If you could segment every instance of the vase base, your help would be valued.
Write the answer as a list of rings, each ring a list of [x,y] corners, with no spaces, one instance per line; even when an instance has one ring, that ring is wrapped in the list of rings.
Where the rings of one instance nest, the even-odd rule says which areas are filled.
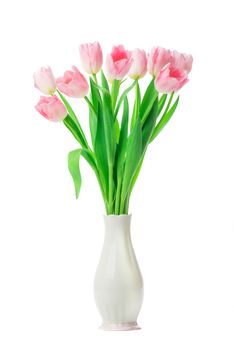
[[[124,331],[139,330],[142,328],[136,323],[138,322],[131,322],[127,323],[103,323],[99,328],[100,330],[109,331]]]

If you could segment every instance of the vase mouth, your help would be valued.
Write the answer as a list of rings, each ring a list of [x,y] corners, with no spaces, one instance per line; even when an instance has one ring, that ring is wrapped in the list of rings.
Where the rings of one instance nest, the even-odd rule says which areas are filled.
[[[115,218],[120,217],[132,217],[132,213],[128,214],[103,214],[103,217],[117,217]]]

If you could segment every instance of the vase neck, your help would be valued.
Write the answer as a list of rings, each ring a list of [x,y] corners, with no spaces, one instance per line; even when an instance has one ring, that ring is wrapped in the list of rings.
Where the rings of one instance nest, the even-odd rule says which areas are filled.
[[[123,236],[130,235],[130,233],[131,215],[105,215],[104,217],[105,229],[106,235],[111,236],[119,236],[123,235],[125,235]]]

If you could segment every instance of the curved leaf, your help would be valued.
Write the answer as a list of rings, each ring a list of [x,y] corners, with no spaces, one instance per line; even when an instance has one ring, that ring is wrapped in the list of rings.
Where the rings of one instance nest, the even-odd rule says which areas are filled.
[[[70,104],[59,90],[57,90],[58,93],[67,110],[68,114],[68,116],[64,119],[64,123],[74,136],[79,142],[83,147],[89,148],[89,146],[84,133],[76,115],[73,110]]]
[[[167,94],[163,94],[160,98],[158,102],[158,111],[157,113],[159,116],[164,106],[167,99],[168,94],[167,96]]]
[[[113,115],[112,106],[112,101],[111,96],[109,92],[109,87],[108,83],[103,72],[101,72],[101,77],[102,85],[105,89],[107,92],[103,92],[103,112],[104,124],[106,143],[108,159],[109,164],[113,165],[114,157],[116,146],[116,136],[115,123]]]
[[[125,97],[124,102],[123,114],[121,124],[120,134],[119,139],[119,143],[117,147],[115,164],[116,168],[116,179],[117,187],[115,203],[115,214],[119,214],[120,198],[122,185],[122,181],[124,170],[125,157],[126,153],[126,148],[128,136],[128,130],[129,110],[129,106],[127,97]]]
[[[97,128],[97,124],[98,116],[97,118],[98,111],[98,107],[100,100],[101,102],[101,97],[98,90],[97,89],[93,80],[93,79],[90,78],[90,96],[94,111],[96,112],[94,113],[92,109],[89,109],[89,123],[90,133],[93,147],[94,149],[95,144]]]
[[[81,127],[78,126],[76,122],[72,119],[70,115],[67,115],[67,116],[63,121],[64,124],[69,130],[80,144],[82,147],[89,148],[87,141],[82,131],[81,132]]]
[[[179,96],[178,96],[172,107],[164,114],[156,126],[151,137],[150,141],[151,143],[154,139],[161,131],[171,118],[175,111],[177,107],[179,100]]]
[[[100,174],[101,180],[104,186],[106,197],[108,194],[108,173],[109,175],[108,167],[107,148],[106,143],[105,130],[103,112],[101,107],[99,104],[98,111],[98,115],[97,126],[95,142],[94,146],[94,150],[96,157],[97,164],[98,170]]]
[[[81,178],[80,167],[79,165],[80,157],[82,149],[76,149],[78,150],[71,151],[68,155],[68,166],[71,176],[72,176],[75,187],[76,198],[78,198],[80,191],[82,179]]]
[[[135,125],[132,130],[130,134],[128,139],[126,153],[126,157],[124,171],[122,186],[121,201],[121,206],[120,208],[121,214],[124,209],[124,203],[131,185],[131,181],[138,166],[139,162],[141,158],[142,150],[142,133],[141,122],[139,118],[135,121]]]
[[[111,91],[111,95],[112,105],[113,110],[115,109],[116,103],[118,97],[120,85],[120,81],[115,79],[112,83]]]
[[[157,97],[153,105],[145,122],[142,129],[142,152],[144,152],[147,147],[151,136],[155,127],[156,122],[158,114],[158,99]]]
[[[132,129],[135,123],[135,121],[139,115],[140,106],[141,102],[141,96],[140,89],[138,81],[137,82],[135,86],[135,100],[133,110],[131,121],[131,129]]]
[[[124,99],[133,87],[136,85],[137,81],[138,80],[135,80],[132,85],[131,85],[125,90],[124,91],[120,97],[119,99],[114,113],[114,117],[116,118],[117,116],[122,103],[123,103]]]
[[[140,107],[139,114],[143,125],[145,121],[146,120],[149,113],[155,100],[156,100],[158,93],[155,88],[154,79],[155,78],[153,78],[147,88],[143,97]]]
[[[126,152],[126,148],[128,136],[128,130],[129,110],[129,106],[127,97],[125,97],[124,102],[123,114],[122,119],[120,132],[119,143],[117,149],[117,155],[116,159],[117,165],[117,178],[119,182],[123,175],[123,173],[125,156]]]

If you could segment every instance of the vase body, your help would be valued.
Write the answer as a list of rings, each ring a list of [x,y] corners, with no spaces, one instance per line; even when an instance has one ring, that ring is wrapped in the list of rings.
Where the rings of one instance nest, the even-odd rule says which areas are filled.
[[[109,215],[104,217],[105,229],[105,234],[104,243],[100,259],[95,276],[94,287],[94,292],[96,304],[102,318],[103,322],[100,328],[104,330],[132,330],[140,328],[137,323],[137,318],[142,304],[143,296],[143,281],[132,245],[130,231],[131,215]]]

